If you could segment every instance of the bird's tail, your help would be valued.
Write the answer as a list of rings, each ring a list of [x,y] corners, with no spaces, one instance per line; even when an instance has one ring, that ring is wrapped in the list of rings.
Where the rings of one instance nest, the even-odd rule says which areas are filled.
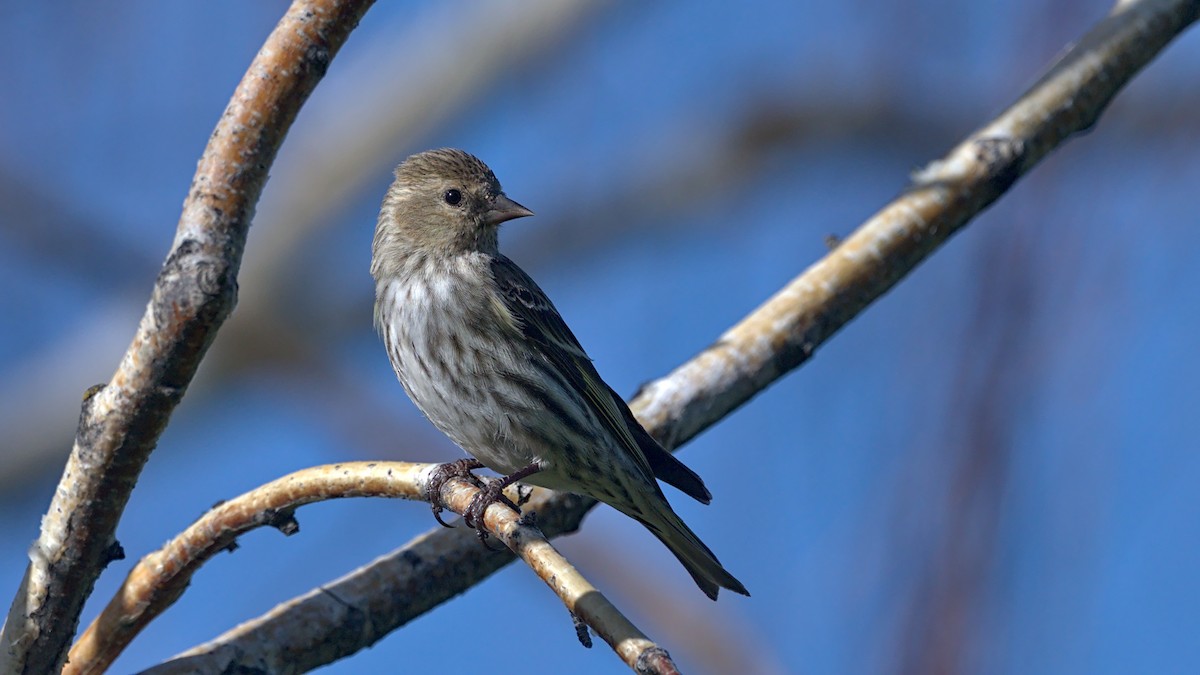
[[[716,600],[721,587],[740,594],[750,596],[744,585],[725,569],[711,551],[671,508],[664,498],[660,497],[658,505],[639,511],[620,509],[641,523],[663,542],[688,571],[697,584],[710,599]]]

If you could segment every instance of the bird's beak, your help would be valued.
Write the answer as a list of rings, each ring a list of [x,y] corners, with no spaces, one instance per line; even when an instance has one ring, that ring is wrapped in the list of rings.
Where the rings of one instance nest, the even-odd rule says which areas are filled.
[[[513,219],[535,215],[532,211],[509,198],[502,193],[497,196],[484,216],[485,222],[489,225],[494,226]]]

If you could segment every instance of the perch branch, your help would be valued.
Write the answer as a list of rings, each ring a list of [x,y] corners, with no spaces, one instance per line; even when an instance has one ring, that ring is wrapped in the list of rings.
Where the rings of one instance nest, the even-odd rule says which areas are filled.
[[[515,511],[500,504],[493,504],[485,511],[484,520],[486,527],[533,569],[536,574],[558,595],[572,615],[583,621],[613,648],[619,657],[636,672],[675,672],[676,668],[665,651],[647,638],[602,594],[552,546],[541,531],[524,523]],[[479,490],[459,480],[447,482],[442,491],[443,502],[458,514],[464,513]],[[537,510],[527,509],[527,513],[534,514]]]
[[[237,537],[262,526],[276,527],[286,534],[296,532],[296,526],[292,514],[298,507],[318,501],[352,497],[422,498],[422,478],[432,465],[397,462],[355,462],[316,467],[296,472],[217,505],[184,531],[158,550],[146,556],[131,570],[120,588],[97,618],[90,624],[70,650],[62,675],[92,675],[104,672],[135,636],[180,597],[202,565],[219,552],[234,549]]]
[[[159,550],[146,556],[134,567],[117,593],[70,651],[63,675],[92,675],[104,672],[138,633],[179,598],[201,566],[219,552],[231,549],[239,536],[257,527],[273,526],[290,535],[297,527],[292,515],[298,507],[318,501],[351,497],[381,497],[421,499],[428,493],[427,484],[434,465],[397,462],[352,462],[306,469],[284,477],[218,505]],[[538,530],[522,523],[515,512],[496,504],[484,514],[487,527],[526,563],[558,594],[569,610],[609,643],[623,660],[648,672],[670,672],[674,667],[665,651],[649,640],[552,547]],[[455,512],[463,513],[479,489],[455,479],[442,486],[442,501]],[[305,661],[321,654],[316,648],[301,655],[291,654],[283,662],[258,664],[267,672],[286,672],[322,664],[321,660],[307,665]],[[192,660],[187,668],[204,667]]]

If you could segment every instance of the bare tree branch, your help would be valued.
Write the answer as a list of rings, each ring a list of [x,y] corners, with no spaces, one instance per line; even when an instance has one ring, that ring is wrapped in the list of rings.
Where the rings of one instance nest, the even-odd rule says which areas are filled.
[[[31,561],[1,633],[0,673],[46,673],[60,670],[83,605],[104,565],[122,555],[113,533],[142,468],[216,332],[234,306],[237,289],[236,277],[250,221],[277,150],[301,105],[325,73],[334,55],[372,2],[368,0],[296,0],[270,36],[236,90],[202,156],[179,223],[174,245],[162,268],[135,337],[109,384],[85,397],[75,444],[30,556]]]
[[[804,272],[700,354],[640,392],[631,404],[641,423],[668,448],[677,448],[809,358],[815,349],[890,288],[1067,138],[1091,127],[1118,91],[1200,14],[1200,3],[1193,0],[1139,0],[1121,3],[1005,112],[916,175],[911,188],[865,223],[831,253]],[[279,607],[153,671],[165,673],[194,659],[223,656],[225,663],[253,648],[271,650],[256,657],[271,663],[346,633],[346,622],[359,617],[353,629],[358,643],[338,642],[343,651],[328,655],[328,662],[369,645],[434,606],[458,594],[508,562],[486,554],[460,529],[431,531],[361,569]],[[595,502],[567,494],[554,494],[533,500],[540,527],[550,537],[575,529]],[[330,609],[318,622],[314,618],[319,608]]]
[[[239,626],[214,640],[147,671],[156,674],[189,672],[191,664],[203,664],[220,672],[229,664],[255,663],[282,666],[303,658],[294,672],[311,669],[355,652],[381,639],[390,631],[481,580],[514,560],[512,553],[484,551],[470,527],[440,528],[411,540],[402,550],[420,550],[420,554],[392,553]],[[535,489],[532,498],[522,507],[525,512],[536,512],[539,529],[549,538],[565,532],[566,521],[560,517],[576,509],[544,509],[546,503],[569,501],[581,512],[596,502],[584,497]],[[454,589],[458,592],[443,593],[442,589]]]
[[[645,636],[601,593],[589,582],[556,550],[552,547],[543,533],[525,524],[516,512],[500,504],[492,504],[483,515],[488,530],[494,533],[534,571],[563,600],[571,614],[584,622],[606,641],[623,661],[637,672],[674,673],[676,669],[668,654]],[[442,501],[457,513],[464,514],[479,489],[459,481],[446,483],[442,490]]]
[[[325,500],[352,497],[422,498],[422,480],[431,465],[399,462],[362,462],[321,466],[296,472],[217,505],[184,531],[158,550],[145,556],[130,572],[119,590],[72,647],[63,675],[84,675],[104,672],[137,634],[180,597],[202,565],[219,552],[232,549],[238,537],[253,529],[266,526],[275,527],[288,535],[296,531],[293,513],[299,506]]]
[[[1070,136],[1090,128],[1123,85],[1196,18],[1200,3],[1177,0],[1143,0],[1123,7],[1093,28],[1040,80],[1001,115],[914,176],[914,183],[904,194],[869,219],[831,253],[803,273],[697,357],[640,393],[632,407],[648,428],[662,430],[664,443],[674,448],[748,400],[785,373],[806,361],[816,348],[890,288]]]
[[[103,672],[140,631],[180,597],[199,568],[214,555],[233,546],[238,536],[258,527],[273,526],[290,535],[297,527],[292,515],[297,507],[318,501],[350,497],[427,498],[429,477],[436,465],[395,462],[354,462],[311,468],[288,475],[217,506],[158,551],[145,556],[130,573],[121,588],[72,648],[63,675],[89,675]],[[542,532],[524,523],[514,511],[495,503],[485,514],[486,527],[527,563],[558,595],[570,611],[610,644],[626,663],[645,672],[673,672],[674,666],[666,652],[649,640],[549,544]],[[260,661],[254,656],[262,651],[239,654],[239,665],[271,672],[301,672],[326,662],[322,658],[333,645],[325,644],[319,649],[305,649],[278,661]],[[442,488],[441,501],[459,514],[466,510],[479,489],[460,481],[448,481]],[[187,663],[187,668],[225,672],[229,664],[217,662],[211,657]]]

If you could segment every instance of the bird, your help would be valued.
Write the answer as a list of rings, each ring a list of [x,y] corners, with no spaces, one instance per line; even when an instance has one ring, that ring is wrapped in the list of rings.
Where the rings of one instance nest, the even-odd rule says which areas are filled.
[[[675,555],[705,594],[715,601],[721,588],[749,596],[746,589],[672,509],[656,478],[707,505],[712,496],[699,476],[659,444],[639,423],[621,397],[607,385],[550,299],[526,272],[499,251],[499,226],[534,213],[507,196],[489,166],[463,149],[442,148],[411,155],[398,166],[383,200],[372,244],[371,274],[375,282],[374,322],[399,381],[424,416],[473,458],[443,465],[442,479],[453,473],[473,480],[484,488],[463,516],[483,534],[482,513],[492,501],[506,501],[501,490],[516,481],[592,497],[639,521]],[[503,477],[482,484],[470,471],[485,466]],[[440,510],[436,490],[430,490],[435,516]]]

